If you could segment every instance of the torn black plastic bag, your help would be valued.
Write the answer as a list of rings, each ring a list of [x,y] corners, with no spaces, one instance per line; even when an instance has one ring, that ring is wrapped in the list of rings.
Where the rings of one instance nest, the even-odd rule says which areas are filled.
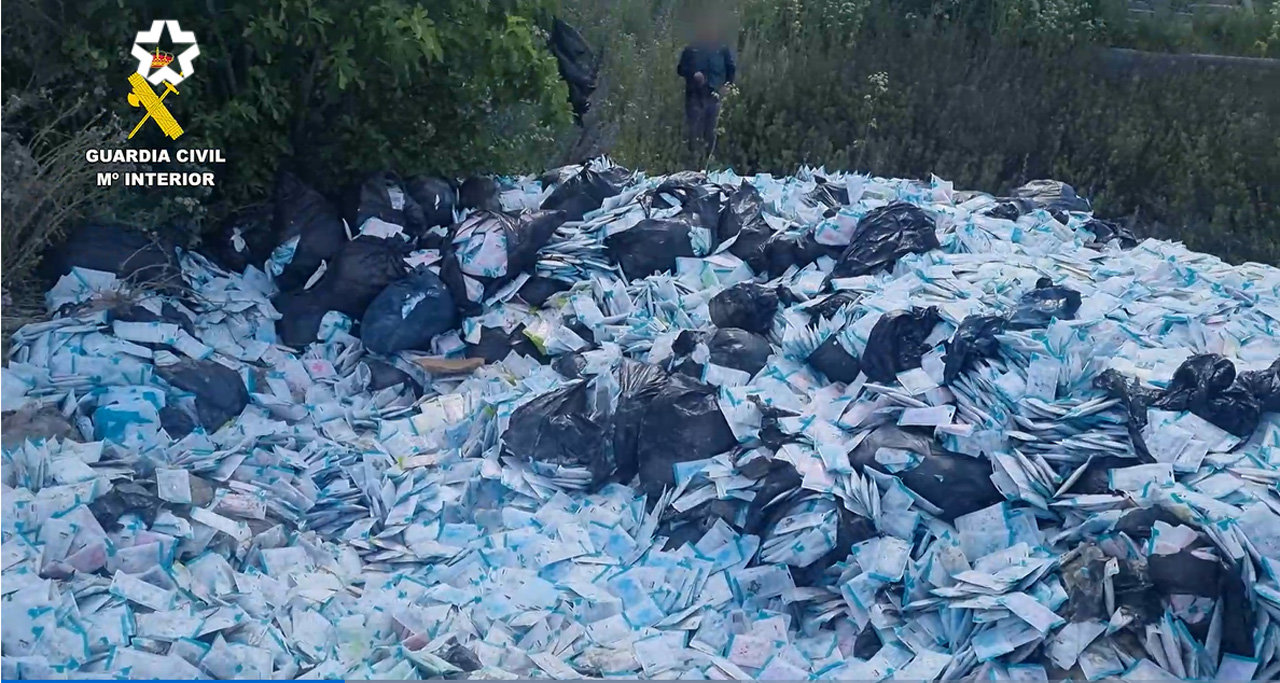
[[[585,214],[601,208],[603,201],[620,193],[621,189],[610,182],[601,174],[591,169],[587,168],[559,186],[544,200],[541,209],[565,211],[566,221],[581,221]]]
[[[991,479],[993,471],[990,460],[950,453],[942,449],[931,436],[889,425],[875,428],[849,455],[851,465],[859,471],[869,467],[885,474],[893,474],[876,460],[876,452],[883,448],[907,450],[921,456],[921,462],[915,467],[895,474],[906,487],[942,511],[941,518],[949,522],[960,516],[971,513],[1001,502],[1004,498]]]
[[[429,349],[432,338],[455,327],[457,323],[456,311],[453,299],[442,280],[433,271],[423,268],[408,276],[391,284],[375,297],[364,313],[360,328],[360,335],[365,347],[376,353],[387,354],[402,350],[416,349],[421,350]]]
[[[654,400],[666,386],[669,380],[669,374],[658,366],[624,358],[616,370],[615,378],[621,390],[613,417],[613,430],[612,443],[618,469],[618,481],[629,482],[638,472],[638,451],[640,442],[644,437],[643,426],[645,416]],[[580,373],[585,363],[575,369]]]
[[[732,328],[722,328],[710,333],[687,330],[680,334],[672,346],[673,351],[681,355],[687,355],[693,352],[697,344],[705,343],[709,352],[709,362],[724,367],[740,370],[754,376],[766,365],[774,351],[772,345],[764,337],[745,330]],[[681,372],[694,377],[701,378],[702,368],[691,359],[687,359],[680,367]]]
[[[815,206],[823,206],[834,209],[849,204],[848,187],[832,183],[821,177],[816,177],[816,187],[806,195],[806,201]]]
[[[1267,369],[1259,371],[1248,371],[1240,373],[1237,380],[1239,384],[1251,394],[1258,402],[1261,412],[1280,412],[1280,359],[1276,359]]]
[[[605,241],[610,258],[619,265],[628,281],[663,272],[674,272],[679,257],[695,257],[690,235],[691,226],[684,220],[647,219],[626,230],[609,236]]]
[[[398,385],[402,385],[408,387],[416,397],[422,394],[422,386],[416,378],[389,362],[371,357],[366,357],[363,361],[370,371],[370,378],[368,386],[370,391],[377,391]]]
[[[406,251],[411,247],[398,238],[388,239],[366,236],[360,236],[345,245],[317,284],[313,287],[326,309],[339,311],[356,320],[360,319],[372,301],[389,285],[407,275],[408,270],[403,258]]]
[[[854,277],[891,269],[902,256],[911,253],[924,253],[940,247],[936,234],[936,223],[933,217],[920,208],[906,202],[895,202],[886,206],[874,209],[860,219],[851,238],[850,244],[841,255],[828,279]]]
[[[427,226],[423,209],[407,189],[399,176],[392,171],[383,171],[369,177],[359,185],[349,191],[345,216],[354,234],[361,230],[367,220],[375,218],[390,224],[398,225],[411,240],[416,240],[425,234]]]
[[[324,297],[313,289],[279,293],[272,301],[273,305],[282,316],[275,324],[278,340],[284,345],[299,348],[304,347],[316,340],[321,323],[328,310]]]
[[[1055,285],[1047,278],[1041,278],[1034,289],[1022,296],[1018,306],[1009,318],[1006,329],[1015,330],[1023,330],[1045,328],[1054,320],[1073,320],[1082,303],[1082,298],[1080,293],[1065,286]]]
[[[746,528],[747,533],[759,536],[763,543],[767,544],[778,523],[799,505],[803,505],[807,499],[815,495],[800,488],[800,477],[796,473],[792,478],[776,470],[767,476],[762,487],[749,507]],[[807,565],[799,566],[792,565],[791,571],[795,584],[802,587],[819,585],[828,568],[848,558],[852,546],[880,535],[872,521],[851,512],[835,499],[832,503],[836,513],[836,535],[834,548]],[[794,478],[793,493],[779,497],[775,492],[780,476],[783,481]]]
[[[411,198],[421,207],[424,223],[427,229],[452,225],[454,221],[454,213],[458,203],[458,189],[447,179],[429,176],[415,176],[406,183],[405,188]]]
[[[849,292],[839,291],[823,297],[819,303],[807,307],[803,310],[808,314],[811,320],[830,319],[843,308],[858,303],[859,297]]]
[[[925,342],[941,319],[935,306],[924,309],[914,308],[910,311],[898,311],[885,314],[878,320],[870,333],[866,347],[860,359],[862,372],[872,381],[882,383],[894,383],[898,373],[921,367],[921,357],[931,349]]]
[[[1000,344],[996,336],[1004,331],[1006,320],[998,316],[980,316],[974,315],[964,319],[950,340],[944,343],[945,352],[944,361],[944,385],[948,385],[980,359],[998,357]]]
[[[614,455],[608,414],[594,405],[596,389],[593,382],[582,380],[539,396],[517,408],[511,415],[508,428],[501,436],[505,450],[518,459],[566,467],[587,469],[591,474],[591,488],[598,488],[617,473],[617,463]]]
[[[560,211],[538,211],[526,212],[515,218],[502,213],[485,211],[473,214],[455,228],[453,237],[444,250],[440,273],[464,316],[477,315],[481,309],[479,303],[513,280],[521,273],[532,269],[537,261],[539,251],[564,221],[565,214]],[[480,287],[467,287],[468,278]]]
[[[50,280],[55,280],[71,271],[75,267],[108,272],[137,283],[149,283],[161,286],[175,286],[184,284],[176,253],[172,245],[150,237],[136,230],[117,225],[85,224],[72,231],[62,243],[45,251],[39,271]]]
[[[1041,179],[1031,181],[1012,191],[1012,197],[1028,200],[1034,203],[1037,207],[1050,210],[1086,212],[1091,210],[1089,202],[1077,195],[1073,187],[1061,181]]]
[[[708,304],[712,323],[718,327],[740,328],[754,333],[767,335],[772,329],[779,301],[776,291],[753,282],[745,282],[728,287],[714,296]]]
[[[461,208],[477,211],[501,212],[500,187],[494,179],[481,176],[474,176],[463,181],[458,190],[458,204]]]
[[[786,233],[776,233],[764,244],[764,268],[771,279],[779,277],[792,267],[802,268],[816,261],[823,256],[838,257],[841,253],[840,248],[819,243],[810,230],[802,234]]]
[[[1162,396],[1153,403],[1155,407],[1175,411],[1189,411],[1236,436],[1247,439],[1257,426],[1261,411],[1258,399],[1245,387],[1235,383],[1236,375],[1235,367],[1228,358],[1216,354],[1201,354],[1190,357],[1180,365]]]
[[[503,360],[513,351],[521,355],[532,358],[544,365],[550,360],[524,333],[525,326],[521,324],[509,333],[500,328],[492,327],[483,327],[477,344],[468,344],[465,353],[466,358],[483,358],[487,364]]]
[[[261,269],[271,255],[278,241],[273,229],[274,207],[267,202],[237,211],[222,223],[212,249],[214,259],[223,266],[236,273],[242,273],[250,264]]]
[[[572,288],[572,283],[557,279],[535,275],[529,278],[519,289],[518,296],[531,306],[541,307],[555,294],[566,291]]]
[[[303,287],[323,261],[331,262],[347,241],[347,233],[338,210],[323,196],[290,173],[282,173],[278,179],[275,191],[274,214],[274,234],[283,243],[297,236],[298,240],[292,259],[275,280],[281,291],[290,291]]]
[[[176,364],[157,368],[158,374],[167,382],[174,387],[194,394],[197,413],[200,423],[206,431],[212,433],[228,421],[238,416],[249,402],[249,393],[239,373],[219,363],[209,360],[183,360]]]
[[[745,180],[728,197],[722,207],[717,228],[718,242],[723,243],[731,239],[736,238],[727,250],[744,261],[756,272],[762,272],[766,269],[765,245],[774,234],[773,228],[765,221],[763,214],[763,200],[756,188]]]
[[[1091,232],[1094,236],[1094,243],[1098,245],[1104,245],[1116,239],[1122,249],[1133,249],[1140,241],[1130,228],[1117,223],[1094,218],[1085,223],[1083,227]]]
[[[273,232],[281,243],[298,238],[292,258],[275,281],[281,291],[288,291],[303,287],[323,261],[331,261],[349,239],[340,211],[325,197],[292,174],[285,172],[278,176],[274,195]]]
[[[597,60],[590,47],[576,29],[557,17],[553,21],[548,46],[557,63],[561,77],[568,85],[569,99],[576,120],[579,124],[590,109],[590,97],[597,87],[597,77],[598,65]]]
[[[823,374],[828,380],[847,384],[855,381],[861,371],[861,363],[858,357],[849,352],[838,339],[838,335],[833,334],[810,354],[806,361],[814,369]]]
[[[1142,432],[1147,424],[1147,413],[1149,408],[1161,395],[1161,390],[1143,386],[1138,380],[1129,378],[1114,369],[1107,369],[1094,378],[1093,385],[1106,392],[1109,397],[1119,399],[1128,416],[1126,426],[1135,452],[1142,462],[1154,462],[1142,436]]]
[[[643,421],[638,450],[639,471],[641,487],[646,494],[652,496],[660,495],[663,489],[674,486],[674,465],[679,462],[704,459],[733,449],[737,443],[732,431],[720,411],[717,399],[717,389],[681,374],[674,374],[653,399]]]

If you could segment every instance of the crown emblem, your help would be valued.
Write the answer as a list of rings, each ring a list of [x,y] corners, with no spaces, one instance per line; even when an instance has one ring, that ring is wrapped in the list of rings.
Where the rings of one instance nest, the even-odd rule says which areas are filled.
[[[167,52],[161,52],[157,46],[152,57],[151,66],[154,70],[168,66],[174,59],[174,56]]]

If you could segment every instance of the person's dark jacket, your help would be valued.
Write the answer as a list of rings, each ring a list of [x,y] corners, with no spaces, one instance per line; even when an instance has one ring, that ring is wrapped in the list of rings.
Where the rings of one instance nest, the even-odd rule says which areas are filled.
[[[732,51],[725,45],[716,45],[694,44],[686,47],[681,55],[677,70],[678,74],[686,80],[686,94],[703,93],[718,91],[724,84],[734,82],[736,71],[736,64]],[[705,84],[700,86],[694,81],[694,74],[702,72],[706,79]]]

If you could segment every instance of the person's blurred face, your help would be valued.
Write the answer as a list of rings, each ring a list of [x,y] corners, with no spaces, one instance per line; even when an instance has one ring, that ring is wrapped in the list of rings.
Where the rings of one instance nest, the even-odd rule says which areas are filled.
[[[699,18],[696,30],[696,36],[698,40],[706,42],[712,42],[718,40],[719,36],[719,31],[718,18],[709,13]]]

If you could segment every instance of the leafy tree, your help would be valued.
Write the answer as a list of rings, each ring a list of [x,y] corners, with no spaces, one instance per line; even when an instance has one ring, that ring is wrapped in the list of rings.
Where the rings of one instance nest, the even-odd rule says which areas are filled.
[[[165,101],[188,132],[174,144],[148,126],[131,143],[140,146],[216,147],[224,149],[229,163],[218,179],[223,203],[239,204],[266,193],[279,163],[289,165],[320,186],[332,189],[361,172],[389,166],[404,173],[453,173],[541,165],[545,141],[570,120],[564,90],[540,27],[554,0],[375,0],[357,3],[327,0],[16,0],[4,3],[3,78],[5,95],[41,100],[45,107],[25,107],[26,115],[6,116],[5,128],[21,137],[84,96],[132,122],[141,115],[127,104],[127,76],[135,67],[129,51],[135,32],[157,19],[175,19],[198,36],[201,51],[194,76],[183,82],[180,95]],[[68,120],[68,135],[84,122]]]

